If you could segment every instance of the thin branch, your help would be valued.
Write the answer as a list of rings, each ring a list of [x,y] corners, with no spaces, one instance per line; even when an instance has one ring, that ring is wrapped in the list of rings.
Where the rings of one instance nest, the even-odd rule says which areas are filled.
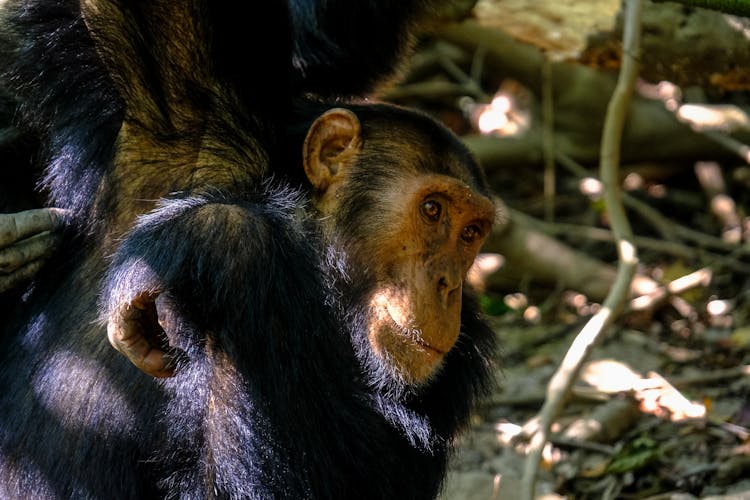
[[[704,132],[704,135],[721,145],[741,158],[747,163],[750,164],[750,146],[747,145],[731,137],[719,132],[710,131],[708,132]]]
[[[470,77],[472,81],[476,82],[480,82],[482,78],[484,72],[485,60],[487,52],[486,46],[480,43],[477,47],[473,54],[471,66],[470,71]]]
[[[651,250],[664,254],[690,260],[702,259],[712,262],[710,267],[715,270],[724,269],[739,273],[750,274],[750,266],[738,259],[748,253],[745,247],[736,247],[731,253],[723,255],[703,250],[677,242],[672,242],[641,236],[635,236],[634,241],[639,248]],[[574,224],[558,223],[549,224],[537,219],[529,219],[529,224],[534,228],[551,236],[565,236],[575,238],[582,238],[602,242],[611,242],[613,238],[611,230]]]
[[[487,102],[492,98],[483,91],[480,84],[455,63],[450,57],[444,56],[439,58],[439,61],[444,70],[454,79],[467,89],[470,89],[470,94],[478,96],[483,100]]]
[[[623,63],[615,90],[609,103],[603,131],[600,159],[600,174],[604,187],[604,199],[617,245],[619,257],[617,277],[602,307],[589,321],[575,339],[557,371],[549,382],[546,401],[540,413],[539,429],[531,438],[521,488],[521,500],[534,500],[535,482],[543,448],[549,439],[552,422],[560,412],[574,382],[583,364],[590,354],[606,327],[610,325],[625,303],[637,265],[637,254],[631,231],[620,196],[619,177],[620,142],[638,71],[638,59],[640,48],[640,31],[643,0],[628,0],[626,7],[625,18]]]
[[[546,58],[542,67],[542,101],[543,131],[542,135],[543,143],[544,169],[544,209],[545,221],[550,222],[554,221],[554,210],[556,175],[555,166],[554,117],[553,84],[552,79],[551,62]]]

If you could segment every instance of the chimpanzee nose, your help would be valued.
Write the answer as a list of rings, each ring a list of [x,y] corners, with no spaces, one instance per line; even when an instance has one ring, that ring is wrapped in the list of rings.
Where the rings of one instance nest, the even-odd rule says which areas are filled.
[[[462,286],[462,281],[460,279],[451,278],[450,276],[444,275],[439,278],[437,286],[441,302],[444,308],[449,308],[456,300],[460,300],[460,293]]]

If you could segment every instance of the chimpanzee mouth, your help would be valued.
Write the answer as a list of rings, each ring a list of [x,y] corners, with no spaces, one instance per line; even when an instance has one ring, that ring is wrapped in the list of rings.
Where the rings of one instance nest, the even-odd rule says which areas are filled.
[[[386,289],[378,292],[371,300],[371,304],[379,319],[380,325],[391,331],[392,338],[396,339],[401,338],[403,343],[437,361],[441,360],[447,353],[447,351],[434,346],[425,340],[423,330],[415,325],[414,317],[411,311],[412,307],[407,295],[395,289]]]
[[[438,348],[425,341],[421,330],[416,328],[404,328],[402,327],[398,329],[402,335],[418,349],[422,350],[431,357],[442,359],[448,352]]]
[[[446,356],[447,352],[434,347],[426,342],[420,338],[414,338],[415,341],[419,346],[432,353],[441,356]]]

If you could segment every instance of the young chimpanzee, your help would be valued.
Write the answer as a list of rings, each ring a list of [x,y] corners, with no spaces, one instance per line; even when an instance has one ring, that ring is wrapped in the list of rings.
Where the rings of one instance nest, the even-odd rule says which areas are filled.
[[[6,27],[27,28],[65,61],[43,54],[52,75],[88,72],[99,92],[89,96],[73,88],[31,96],[42,80],[14,80],[24,105],[39,111],[53,153],[47,181],[53,197],[72,213],[79,245],[65,245],[4,330],[0,372],[0,496],[14,498],[209,497],[258,498],[431,498],[438,492],[454,435],[466,422],[473,401],[489,385],[495,337],[478,316],[464,289],[464,276],[492,223],[494,212],[483,176],[454,135],[424,116],[394,107],[315,104],[274,114],[272,105],[247,88],[249,81],[226,66],[225,14],[213,11],[218,3],[157,0],[128,2],[83,1],[81,13],[62,2],[8,3],[16,15]],[[87,118],[84,112],[51,102],[80,99],[99,131],[86,122],[78,131],[71,117]],[[102,95],[112,97],[111,110],[90,108]],[[108,347],[107,336],[125,358]],[[297,161],[284,147],[302,154]]]

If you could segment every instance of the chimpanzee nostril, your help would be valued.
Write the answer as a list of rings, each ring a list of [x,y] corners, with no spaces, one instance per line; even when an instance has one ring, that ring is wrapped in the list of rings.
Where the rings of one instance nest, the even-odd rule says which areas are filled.
[[[460,301],[461,297],[461,291],[462,287],[460,282],[456,285],[453,281],[447,277],[443,276],[437,281],[437,290],[443,307],[450,307],[456,300]]]
[[[446,290],[448,287],[448,283],[445,277],[441,277],[438,282],[438,290],[442,292]]]

